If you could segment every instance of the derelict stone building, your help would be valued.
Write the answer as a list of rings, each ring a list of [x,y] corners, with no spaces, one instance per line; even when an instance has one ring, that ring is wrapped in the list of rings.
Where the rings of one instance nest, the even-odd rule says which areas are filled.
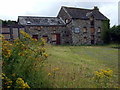
[[[59,45],[60,44],[79,45],[84,44],[90,45],[91,44],[99,44],[103,43],[101,39],[101,32],[104,31],[104,22],[107,21],[108,21],[109,24],[109,19],[102,14],[97,7],[94,7],[94,9],[86,9],[71,7],[66,7],[62,6],[60,11],[59,12],[57,17],[42,17],[24,16],[19,16],[18,19],[18,23],[23,26],[25,27],[25,32],[29,33],[32,37],[37,39],[42,38],[44,38],[45,39],[47,43],[55,44]],[[109,27],[110,26],[106,27],[109,28]]]

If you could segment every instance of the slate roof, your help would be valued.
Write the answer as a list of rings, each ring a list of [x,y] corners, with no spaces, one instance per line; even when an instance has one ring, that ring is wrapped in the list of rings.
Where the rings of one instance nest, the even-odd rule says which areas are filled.
[[[27,26],[32,25],[45,26],[50,26],[55,25],[53,26],[58,25],[56,26],[61,25],[65,25],[65,23],[60,19],[56,17],[41,17],[27,16],[18,16],[18,23],[22,25],[29,25]]]
[[[63,6],[62,8],[66,8],[65,9],[70,16],[74,19],[89,19],[89,16],[92,15],[93,15],[95,19],[100,20],[108,20],[108,18],[102,14],[99,10],[98,8],[98,10],[92,9],[87,9],[72,7],[67,7]]]

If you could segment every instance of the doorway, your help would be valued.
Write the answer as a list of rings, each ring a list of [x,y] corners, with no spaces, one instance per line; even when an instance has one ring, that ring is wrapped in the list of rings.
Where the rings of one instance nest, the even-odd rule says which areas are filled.
[[[94,35],[91,35],[91,44],[94,44]]]
[[[60,45],[60,34],[52,34],[52,43],[58,45]]]
[[[56,34],[56,45],[60,45],[60,34]]]

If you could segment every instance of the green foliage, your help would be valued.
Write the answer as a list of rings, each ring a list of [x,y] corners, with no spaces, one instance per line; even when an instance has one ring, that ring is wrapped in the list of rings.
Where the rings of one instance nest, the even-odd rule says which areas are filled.
[[[111,42],[116,43],[120,43],[120,25],[118,26],[113,26],[112,29],[111,27],[109,31]]]
[[[118,43],[119,45],[120,41],[120,25],[118,26],[114,26],[111,28],[109,28],[109,21],[103,21],[103,28],[102,35],[102,39],[105,44],[112,43]]]
[[[2,25],[5,26],[10,25],[14,25],[18,23],[16,21],[8,20],[2,20]]]
[[[110,25],[109,24],[109,20],[103,20],[105,21],[101,21],[103,22],[102,27],[103,31],[102,29],[101,35],[101,39],[103,40],[103,43],[108,44],[110,41],[109,30],[108,32]]]

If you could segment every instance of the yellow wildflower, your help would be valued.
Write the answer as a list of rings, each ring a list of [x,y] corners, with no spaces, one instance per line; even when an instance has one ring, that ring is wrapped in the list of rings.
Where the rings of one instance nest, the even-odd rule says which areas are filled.
[[[12,82],[13,81],[9,81],[7,82],[11,84]]]
[[[53,69],[53,71],[58,71],[60,69],[56,67],[56,68]]]
[[[49,73],[48,72],[48,76],[51,76],[53,74]]]
[[[1,78],[4,79],[4,77]]]
[[[48,56],[48,54],[44,53],[43,52],[43,56],[47,58]]]
[[[2,72],[2,76],[5,76],[4,72],[3,74]]]
[[[7,88],[10,88],[12,86],[7,86]]]

